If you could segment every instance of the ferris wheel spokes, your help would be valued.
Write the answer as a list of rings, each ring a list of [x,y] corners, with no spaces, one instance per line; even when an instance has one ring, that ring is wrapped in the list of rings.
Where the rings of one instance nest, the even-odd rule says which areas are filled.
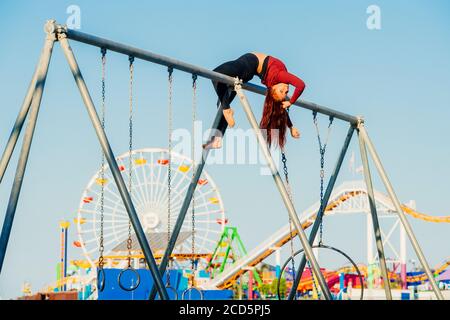
[[[78,219],[84,223],[77,225],[80,246],[91,265],[95,264],[94,256],[98,251],[98,244],[100,225],[100,190],[103,184],[104,192],[103,218],[105,254],[111,252],[127,239],[127,223],[129,218],[117,189],[111,176],[110,170],[106,169],[105,180],[98,184],[99,172],[94,175],[83,194],[78,212]],[[132,155],[132,199],[139,219],[147,236],[158,236],[167,232],[167,187],[168,153],[166,149],[151,149],[133,150]],[[224,210],[222,200],[213,180],[204,172],[195,192],[194,211],[196,219],[200,227],[195,232],[195,246],[196,252],[209,253],[213,251],[216,245],[217,235],[223,231],[223,225],[217,221],[225,221]],[[171,206],[173,213],[170,217],[170,224],[174,225],[178,217],[185,194],[191,182],[194,165],[192,160],[184,156],[172,152],[172,187]],[[183,224],[182,229],[185,235],[184,239],[177,243],[176,249],[186,254],[190,253],[192,242],[186,235],[192,233],[190,219]],[[129,151],[116,158],[122,175],[128,175],[127,166],[123,165],[129,162]]]

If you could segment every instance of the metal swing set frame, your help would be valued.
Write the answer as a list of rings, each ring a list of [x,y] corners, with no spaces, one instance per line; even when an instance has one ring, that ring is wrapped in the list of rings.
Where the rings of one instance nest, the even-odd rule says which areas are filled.
[[[368,194],[380,266],[384,281],[386,299],[392,299],[374,196],[368,154],[369,153],[395,207],[398,215],[432,287],[437,299],[443,300],[443,296],[438,287],[421,248],[405,215],[374,146],[368,134],[362,116],[353,116],[313,103],[300,100],[295,103],[299,107],[330,116],[348,123],[349,127],[347,135],[333,172],[329,180],[323,199],[324,204],[318,213],[308,239],[296,211],[283,182],[245,94],[244,90],[263,95],[267,90],[263,87],[249,83],[200,67],[144,50],[70,29],[63,25],[57,24],[55,20],[48,20],[44,27],[46,37],[39,61],[1,159],[0,164],[0,184],[3,178],[25,121],[28,115],[28,123],[24,134],[23,141],[0,238],[0,273],[2,268],[12,227],[32,141],[54,44],[59,42],[69,65],[96,133],[101,146],[144,255],[155,284],[148,299],[155,299],[157,293],[162,300],[169,299],[162,277],[166,269],[205,163],[209,152],[209,148],[203,149],[201,161],[197,164],[163,258],[158,267],[119,169],[117,163],[89,92],[69,43],[69,39],[161,65],[194,75],[227,84],[238,96],[248,120],[256,135],[258,143],[271,171],[272,176],[295,228],[305,254],[302,259],[296,281],[299,279],[308,259],[325,299],[331,300],[332,296],[312,250],[313,244],[322,218],[355,129],[358,134],[360,151]],[[214,131],[218,126],[223,113],[220,105],[212,125],[211,139]]]

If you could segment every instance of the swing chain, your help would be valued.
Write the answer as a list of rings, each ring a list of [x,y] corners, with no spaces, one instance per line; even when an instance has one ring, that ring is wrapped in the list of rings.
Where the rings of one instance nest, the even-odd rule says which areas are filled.
[[[171,164],[172,140],[171,133],[172,135],[172,97],[173,75],[173,67],[168,67],[168,101],[168,206],[167,211],[168,209],[167,222],[167,245],[170,241],[171,231],[171,173],[172,169]],[[170,268],[172,261],[169,256],[169,265],[167,269],[167,286],[170,286]]]
[[[322,146],[322,143],[317,118],[317,111],[313,111],[313,119],[317,134],[319,146],[320,160],[320,207],[319,212],[322,212],[323,208],[323,201],[324,179],[325,175],[324,171],[325,153],[331,130],[331,128],[334,118],[335,117],[331,116],[329,118],[328,130],[325,142]],[[323,245],[323,213],[320,222],[320,229],[319,242],[319,246]]]
[[[287,186],[289,183],[288,177],[287,160],[286,156],[284,152],[282,152],[282,155],[283,169],[286,181]]]
[[[326,149],[330,135],[331,130],[331,126],[335,117],[331,116],[329,117],[329,121],[327,134],[324,145],[322,142],[319,127],[317,119],[317,111],[313,111],[313,121],[316,129],[319,147],[320,159],[320,205],[319,212],[322,212],[323,208],[323,198],[324,180],[325,174],[324,170],[325,156]],[[323,214],[320,219],[319,230],[319,247],[323,246]],[[308,265],[311,271],[311,275],[314,288],[320,299],[320,293],[317,287],[309,260],[307,260]]]
[[[133,163],[132,159],[133,137],[133,85],[134,67],[133,62],[134,64],[134,57],[129,55],[129,69],[130,73],[129,96],[129,169],[128,184],[130,196],[131,198],[132,186],[132,167]],[[128,257],[128,268],[132,267],[131,266],[131,254],[132,246],[131,227],[132,227],[131,223],[131,219],[129,219],[128,228],[128,237],[127,241]]]
[[[290,216],[289,217],[290,238],[291,263],[291,266],[293,274],[293,278],[295,279],[296,275],[295,267],[294,252],[294,243],[293,245],[294,237],[292,225],[292,220]],[[283,153],[282,151],[282,157],[284,176],[285,174],[286,187],[290,200],[293,201],[292,194],[289,182],[288,173],[287,162],[287,158],[284,151]]]
[[[99,258],[98,265],[100,269],[103,269],[104,263],[104,259],[103,255],[104,251],[104,188],[105,166],[105,156],[102,150],[101,171],[101,185],[100,208],[100,231]],[[101,47],[102,69],[102,91],[101,93],[102,95],[101,123],[103,131],[105,128],[105,77],[106,61],[106,49]]]
[[[320,172],[320,207],[319,212],[322,212],[323,208],[323,199],[324,179],[324,162],[325,148],[324,148],[320,150],[320,156],[321,158],[320,163],[321,167]],[[320,220],[320,231],[319,242],[319,246],[323,245],[323,213]]]
[[[193,73],[192,77],[193,99],[192,122],[192,133],[191,152],[193,161],[192,164],[192,176],[194,179],[194,174],[195,152],[195,122],[196,118],[197,96],[197,75]],[[195,286],[194,278],[195,270],[195,191],[192,197],[192,242],[191,251],[192,255],[191,266],[192,274],[191,283],[191,287]]]

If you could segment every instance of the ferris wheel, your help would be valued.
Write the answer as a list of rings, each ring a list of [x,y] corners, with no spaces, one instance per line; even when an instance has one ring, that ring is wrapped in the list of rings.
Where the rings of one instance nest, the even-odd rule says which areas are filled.
[[[104,180],[101,179],[101,171],[96,172],[83,192],[75,221],[79,241],[75,241],[74,245],[82,249],[84,255],[91,265],[95,266],[99,252],[101,202],[101,189],[102,183],[104,189],[103,204],[104,212],[103,235],[104,252],[111,255],[127,240],[129,218],[111,173],[106,165]],[[167,149],[157,148],[147,148],[132,151],[132,189],[131,196],[138,216],[147,238],[157,235],[159,239],[167,239],[168,219],[168,186],[167,182],[169,154]],[[217,186],[207,172],[203,170],[194,194],[195,240],[195,254],[202,254],[212,253],[227,221],[225,216],[223,203]],[[171,208],[170,223],[172,230],[178,216],[192,177],[193,160],[180,154],[171,152]],[[173,252],[180,254],[190,254],[192,249],[192,200],[180,232],[181,241],[177,241]],[[128,178],[129,151],[117,157],[117,163],[125,182]],[[166,241],[157,248],[152,248],[155,254],[163,254],[167,245]],[[138,244],[135,240],[133,245],[140,249]]]

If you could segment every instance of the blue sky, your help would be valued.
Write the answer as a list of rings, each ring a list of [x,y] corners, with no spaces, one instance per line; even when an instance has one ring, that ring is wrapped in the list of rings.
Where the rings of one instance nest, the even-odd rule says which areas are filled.
[[[81,8],[81,31],[131,45],[211,69],[223,62],[250,51],[264,52],[282,59],[290,71],[301,77],[308,85],[301,98],[351,114],[365,116],[367,128],[401,201],[415,200],[419,211],[435,215],[450,215],[447,206],[450,152],[448,141],[448,124],[450,116],[450,4],[446,1],[282,1],[253,1],[223,3],[207,1],[122,2],[116,1],[1,1],[0,6],[0,95],[2,99],[2,115],[0,119],[0,146],[3,150],[32,75],[44,41],[43,24],[51,17],[64,24],[68,18],[67,7],[74,4]],[[74,218],[83,189],[99,165],[99,145],[62,52],[56,43],[22,192],[0,281],[0,296],[5,298],[19,295],[22,281],[30,281],[35,291],[53,280],[59,245],[58,220]],[[247,247],[251,249],[287,222],[287,214],[271,178],[259,175],[259,166],[211,165],[207,169],[219,186],[230,222],[238,228]],[[138,61],[135,66],[136,148],[167,146],[166,91],[166,68]],[[310,112],[294,107],[290,116],[303,135],[301,140],[288,139],[290,171],[298,212],[309,207],[319,196],[319,154]],[[110,102],[109,137],[113,150],[119,155],[127,150],[127,100],[128,90],[127,57],[112,53],[108,57],[108,98]],[[365,261],[365,221],[361,215],[331,219],[325,222],[326,240],[345,249],[359,261]],[[431,265],[436,265],[448,256],[449,225],[432,224],[409,219]],[[72,46],[94,100],[100,101],[100,57],[98,48],[72,42]],[[174,127],[190,127],[190,75],[174,72]],[[199,82],[198,117],[208,127],[215,113],[215,98],[210,82],[202,78]],[[347,130],[345,123],[336,121],[329,145],[326,168],[329,172],[333,167]],[[4,217],[17,159],[16,151],[0,189],[0,220]],[[381,8],[381,30],[368,30],[366,8],[373,4]],[[236,99],[234,106],[238,128],[249,129],[245,116]],[[261,115],[262,98],[248,94],[257,118]],[[338,183],[352,178],[345,164]],[[357,143],[354,139],[349,150],[357,152]],[[385,191],[376,177],[375,188]],[[320,127],[325,128],[327,119],[323,116]],[[409,246],[409,258],[415,259]]]

